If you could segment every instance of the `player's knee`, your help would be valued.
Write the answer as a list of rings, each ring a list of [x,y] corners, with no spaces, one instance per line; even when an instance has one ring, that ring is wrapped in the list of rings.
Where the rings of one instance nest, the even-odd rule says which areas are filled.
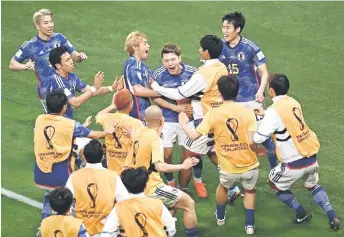
[[[179,202],[179,206],[186,211],[191,212],[195,211],[195,202],[188,194],[184,193],[181,198]]]
[[[255,187],[251,189],[244,189],[244,193],[247,194],[245,193],[250,194],[255,194],[256,192],[256,188]]]

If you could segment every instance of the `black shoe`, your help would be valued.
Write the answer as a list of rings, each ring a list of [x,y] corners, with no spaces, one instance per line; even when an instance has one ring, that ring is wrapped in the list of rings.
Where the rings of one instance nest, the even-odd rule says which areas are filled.
[[[341,228],[340,220],[336,217],[333,219],[334,220],[329,223],[331,228],[332,229],[336,231],[340,230]]]
[[[312,215],[309,213],[306,212],[302,213],[297,213],[295,218],[294,221],[296,224],[300,224],[311,220],[312,219]]]

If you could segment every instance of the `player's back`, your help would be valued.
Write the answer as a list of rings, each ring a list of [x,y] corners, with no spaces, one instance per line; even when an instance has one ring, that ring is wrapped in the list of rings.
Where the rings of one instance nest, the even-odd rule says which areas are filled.
[[[155,70],[152,75],[153,79],[161,86],[163,86],[167,88],[177,88],[180,86],[184,85],[198,69],[189,65],[181,63],[182,70],[180,74],[176,75],[171,75],[168,71],[168,69],[163,66],[160,67]],[[162,111],[164,117],[166,122],[178,123],[178,113],[169,109],[161,107]],[[175,104],[179,103],[178,102],[165,97],[161,97],[170,103]]]
[[[223,47],[222,52],[219,59],[226,65],[230,75],[232,74],[238,77],[239,83],[239,91],[237,96],[236,101],[241,102],[253,101],[258,90],[260,83],[260,77],[258,74],[256,67],[267,62],[267,60],[263,53],[257,45],[251,41],[243,37],[242,36],[238,44],[238,45],[232,48],[227,42],[223,41]]]
[[[118,175],[123,167],[124,162],[130,150],[132,145],[132,141],[131,134],[142,127],[144,126],[141,121],[126,114],[118,112],[114,113],[109,113],[101,114],[96,117],[96,121],[101,124],[104,130],[113,127],[115,128],[115,133],[106,135],[105,139],[106,151],[107,165],[109,170],[115,171]]]
[[[125,83],[126,88],[130,91],[133,96],[134,103],[133,104],[133,108],[131,112],[130,111],[130,116],[140,119],[142,121],[144,121],[144,111],[151,105],[149,97],[141,97],[135,95],[133,87],[136,85],[140,85],[147,88],[148,86],[148,81],[151,73],[148,67],[143,62],[136,59],[136,58],[132,56],[127,59],[125,63],[123,72]]]
[[[237,103],[225,102],[224,104],[217,108],[210,110],[208,115],[212,125],[214,133],[215,147],[221,169],[233,173],[242,173],[259,166],[259,163],[256,154],[251,149],[249,144],[250,144],[248,137],[248,132],[256,132],[256,119],[253,110]]]
[[[53,236],[60,237],[65,236],[76,237],[80,236],[78,235],[80,228],[82,224],[82,220],[76,218],[72,216],[62,215],[53,215],[46,218],[42,221],[40,230],[41,234],[42,237],[46,237]]]
[[[127,158],[125,162],[125,166],[129,167],[136,168],[143,166],[149,171],[149,179],[146,186],[145,193],[152,193],[158,185],[162,184],[163,182],[160,176],[159,172],[156,171],[153,164],[153,158],[159,155],[160,161],[164,162],[163,153],[163,147],[161,139],[155,130],[146,127],[142,127],[133,133],[132,148],[130,153]]]

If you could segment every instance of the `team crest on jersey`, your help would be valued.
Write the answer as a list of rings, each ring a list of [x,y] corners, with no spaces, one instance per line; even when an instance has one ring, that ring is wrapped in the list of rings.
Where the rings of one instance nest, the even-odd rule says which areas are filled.
[[[243,52],[239,52],[237,55],[237,59],[240,61],[244,61],[245,59],[245,54]]]

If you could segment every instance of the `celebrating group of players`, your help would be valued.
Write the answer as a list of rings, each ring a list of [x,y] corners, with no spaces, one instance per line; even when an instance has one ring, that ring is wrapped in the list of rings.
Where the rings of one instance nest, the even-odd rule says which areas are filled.
[[[38,93],[45,112],[36,119],[34,134],[34,149],[36,158],[34,170],[34,180],[37,186],[45,191],[40,232],[41,236],[129,236],[174,236],[176,232],[174,215],[178,209],[182,210],[186,236],[197,237],[197,220],[194,200],[187,194],[187,188],[192,176],[197,195],[202,198],[207,198],[207,191],[202,179],[202,156],[207,155],[219,172],[219,183],[216,193],[216,221],[218,226],[225,225],[226,205],[241,195],[236,182],[240,182],[244,192],[243,199],[246,215],[244,228],[247,234],[254,234],[255,227],[254,220],[257,181],[259,173],[258,156],[267,156],[270,164],[269,183],[278,198],[296,212],[295,223],[302,223],[313,217],[299,204],[290,188],[297,180],[302,180],[306,188],[310,190],[316,203],[327,213],[331,229],[340,230],[340,222],[332,207],[325,191],[318,183],[318,165],[316,156],[320,146],[317,137],[305,122],[300,104],[288,95],[289,81],[285,74],[268,73],[265,56],[258,46],[240,35],[246,23],[244,16],[238,12],[226,14],[222,19],[223,40],[214,35],[207,35],[201,38],[199,51],[203,64],[199,69],[181,62],[181,49],[175,44],[165,44],[161,51],[162,65],[152,73],[144,62],[149,56],[148,36],[136,30],[128,35],[125,42],[125,49],[129,56],[125,63],[122,77],[110,86],[103,86],[104,72],[95,74],[93,86],[86,85],[73,71],[75,62],[80,62],[87,59],[87,54],[76,51],[74,47],[62,34],[53,32],[54,25],[51,10],[41,9],[32,16],[38,35],[23,44],[10,62],[10,70],[34,70],[38,81]],[[96,115],[96,122],[102,125],[104,131],[93,131],[89,129],[90,117],[82,124],[73,119],[73,109],[81,106],[92,97],[115,92],[111,104]],[[184,147],[180,164],[172,164],[173,145],[177,142]],[[262,106],[266,85],[274,103],[265,112]],[[168,184],[164,184],[160,176],[161,172],[165,174]],[[179,175],[178,185],[172,174],[178,171]],[[105,144],[100,143],[99,138],[105,138]],[[75,92],[83,92],[78,97]]]

